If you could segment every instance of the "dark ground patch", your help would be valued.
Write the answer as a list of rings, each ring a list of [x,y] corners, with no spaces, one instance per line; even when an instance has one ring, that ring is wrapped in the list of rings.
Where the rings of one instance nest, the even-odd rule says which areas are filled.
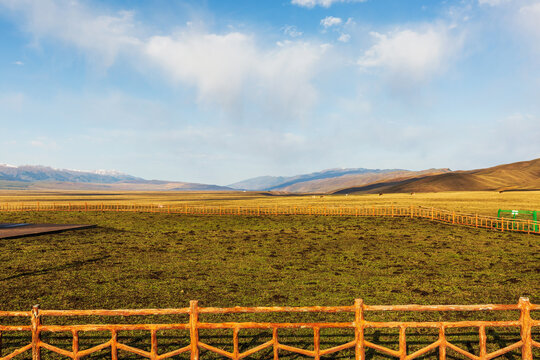
[[[19,238],[29,236],[34,236],[46,234],[55,233],[71,230],[77,230],[90,228],[96,225],[85,225],[63,224],[39,224],[17,223],[0,223],[0,239]]]

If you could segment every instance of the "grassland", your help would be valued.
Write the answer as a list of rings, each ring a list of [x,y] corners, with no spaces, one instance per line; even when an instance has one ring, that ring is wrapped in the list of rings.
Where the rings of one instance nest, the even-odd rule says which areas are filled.
[[[36,302],[47,308],[126,308],[183,306],[191,299],[198,299],[207,305],[265,305],[280,304],[299,305],[318,304],[335,305],[350,304],[354,298],[361,297],[371,304],[398,303],[464,303],[515,302],[520,295],[539,297],[540,264],[539,237],[441,225],[421,220],[290,216],[270,217],[191,217],[161,214],[99,213],[11,213],[0,215],[0,221],[64,223],[68,222],[97,224],[98,228],[79,231],[2,241],[0,282],[4,291],[0,295],[1,307],[9,309],[27,309]]]
[[[28,213],[0,213],[0,222],[16,222],[89,223],[99,225],[93,229],[0,241],[0,309],[27,310],[37,302],[45,309],[186,307],[190,299],[198,299],[202,306],[265,305],[350,305],[355,298],[363,298],[367,304],[425,304],[516,303],[519,296],[528,296],[537,304],[540,298],[540,237],[526,234],[506,233],[434,223],[421,219],[287,216],[246,217],[230,216],[190,216],[144,213]],[[165,201],[215,204],[232,203],[252,204],[276,201],[285,204],[301,202],[332,205],[353,204],[414,204],[493,214],[499,206],[531,208],[539,193],[476,193],[319,197],[279,197],[248,193],[188,194],[132,193],[92,195],[48,193],[39,196],[39,201],[112,201],[165,203]],[[436,314],[400,314],[399,319],[436,319],[465,318],[465,314]],[[503,346],[518,336],[515,332],[504,335],[489,332],[488,341]],[[369,336],[382,342],[395,343],[395,333],[373,332]],[[35,200],[39,195],[25,196],[3,193],[0,201]],[[478,341],[478,334],[458,338],[465,347],[473,348]],[[311,337],[301,338],[296,334],[286,341],[308,347]],[[337,333],[329,336],[325,345],[339,344],[347,335]],[[148,334],[131,340],[135,346],[148,346]],[[229,333],[226,338],[213,338],[214,344],[228,346]],[[410,348],[430,341],[412,338]],[[60,344],[69,345],[69,337],[55,339]],[[4,335],[4,345],[19,341]],[[370,314],[372,319],[383,319],[390,315]],[[500,315],[504,318],[517,318],[514,313]],[[248,336],[242,340],[246,345],[254,340]],[[369,359],[384,358],[370,352]],[[302,315],[293,315],[288,319],[299,320]],[[341,358],[349,358],[351,353],[344,353]],[[489,315],[474,314],[475,318]]]
[[[147,204],[178,204],[228,206],[276,206],[370,206],[374,205],[423,206],[469,213],[476,213],[489,216],[496,216],[498,208],[509,209],[540,210],[540,191],[512,191],[500,193],[495,191],[427,193],[405,194],[364,195],[283,195],[254,192],[208,192],[204,193],[194,192],[92,192],[70,191],[0,191],[0,204],[8,202],[77,203],[85,202],[92,203],[117,203],[124,204],[128,203]]]

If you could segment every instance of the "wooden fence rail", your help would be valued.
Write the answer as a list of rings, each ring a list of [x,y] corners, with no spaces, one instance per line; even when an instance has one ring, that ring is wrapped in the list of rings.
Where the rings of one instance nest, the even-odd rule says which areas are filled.
[[[51,211],[59,212],[63,211],[90,212],[135,212],[219,216],[229,215],[250,216],[295,215],[328,216],[369,216],[418,218],[458,225],[502,231],[508,231],[532,234],[540,234],[540,221],[491,217],[477,214],[470,214],[419,206],[395,206],[391,205],[383,206],[350,207],[326,206],[226,206],[195,206],[186,204],[182,205],[140,204],[86,203],[19,203],[0,203],[0,212]]]
[[[290,352],[314,358],[318,360],[323,356],[349,349],[354,351],[355,360],[365,360],[367,348],[401,360],[414,359],[437,350],[439,360],[445,360],[447,352],[459,354],[469,359],[480,360],[492,359],[519,349],[524,360],[533,360],[533,348],[540,348],[540,342],[533,339],[532,329],[540,326],[540,320],[531,319],[531,311],[540,310],[540,306],[531,304],[528,298],[520,298],[516,305],[393,305],[389,306],[367,305],[360,299],[356,299],[353,306],[273,307],[239,307],[227,308],[199,307],[198,301],[190,301],[190,308],[172,309],[109,310],[42,310],[36,305],[28,312],[0,311],[0,318],[30,317],[30,325],[0,325],[0,334],[8,332],[31,332],[31,343],[15,350],[0,359],[7,360],[31,351],[33,360],[41,360],[41,348],[72,359],[79,359],[105,349],[110,349],[110,359],[117,360],[119,350],[153,360],[171,358],[183,353],[189,353],[192,360],[199,359],[201,349],[235,360],[245,358],[263,350],[272,349],[271,359],[277,360],[281,354]],[[366,313],[375,311],[392,312],[400,311],[431,312],[476,312],[519,311],[519,318],[511,321],[456,321],[388,322],[367,320]],[[279,323],[267,322],[202,322],[198,316],[206,314],[279,313],[290,313],[294,312],[313,313],[352,313],[354,317],[348,322]],[[44,319],[48,317],[105,316],[152,316],[156,315],[185,315],[187,322],[168,324],[118,324],[48,325]],[[516,328],[520,329],[520,341],[488,353],[486,328]],[[476,328],[479,336],[478,353],[474,354],[450,342],[447,338],[446,330],[451,328]],[[280,342],[279,329],[313,329],[313,350],[290,346]],[[175,329],[189,332],[189,343],[172,351],[160,353],[158,347],[158,331]],[[198,332],[203,329],[232,329],[232,352],[201,342]],[[410,354],[407,344],[407,330],[421,328],[438,329],[438,340]],[[399,349],[395,350],[365,339],[365,329],[395,328],[399,330]],[[272,339],[241,353],[239,344],[239,332],[246,329],[266,329],[272,331]],[[351,329],[355,333],[353,341],[329,348],[322,349],[320,330],[330,328]],[[149,332],[151,345],[149,351],[124,344],[118,340],[118,331],[136,330]],[[109,333],[108,341],[84,350],[79,348],[79,333],[99,331]],[[72,334],[71,351],[50,344],[42,340],[41,334],[48,332],[62,332]]]

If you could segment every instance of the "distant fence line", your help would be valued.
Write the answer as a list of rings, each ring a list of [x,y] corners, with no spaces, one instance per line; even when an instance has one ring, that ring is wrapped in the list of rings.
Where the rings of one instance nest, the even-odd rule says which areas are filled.
[[[227,215],[252,216],[302,215],[323,216],[367,216],[419,218],[459,225],[503,231],[510,231],[526,233],[540,234],[540,226],[539,221],[491,217],[477,214],[469,214],[420,206],[395,206],[391,205],[375,206],[353,207],[323,206],[270,206],[266,205],[254,206],[225,206],[185,205],[135,204],[89,203],[26,203],[19,202],[0,204],[0,212],[48,211],[103,212],[135,212],[198,215],[220,216]]]
[[[518,304],[504,305],[367,305],[360,299],[356,299],[353,306],[271,307],[235,307],[229,308],[199,307],[198,301],[190,301],[190,308],[170,309],[105,310],[42,310],[36,305],[29,311],[0,311],[0,318],[30,317],[30,325],[0,325],[0,332],[25,332],[32,336],[30,343],[13,351],[0,359],[8,360],[31,350],[33,360],[41,360],[41,348],[72,359],[79,359],[105,349],[110,349],[110,359],[117,360],[119,350],[154,360],[170,358],[183,353],[190,353],[190,360],[199,360],[201,349],[235,360],[242,359],[267,349],[272,349],[272,359],[278,360],[281,353],[295,353],[319,360],[323,356],[349,349],[354,352],[355,360],[365,360],[367,348],[401,360],[415,359],[438,349],[439,360],[445,360],[448,353],[476,360],[489,360],[520,349],[523,360],[533,360],[533,348],[540,348],[540,342],[533,340],[533,328],[540,327],[540,321],[531,318],[531,311],[540,310],[540,306],[531,304],[528,298],[520,298]],[[511,310],[520,312],[518,320],[494,321],[369,321],[365,316],[367,312],[496,312]],[[285,323],[263,322],[202,322],[198,316],[207,314],[286,313],[354,313],[354,320],[346,322],[289,322]],[[44,318],[53,317],[58,319],[81,316],[120,317],[158,315],[183,315],[189,318],[184,323],[145,323],[131,324],[121,323],[54,325],[45,324]],[[516,328],[520,330],[520,341],[488,353],[486,328]],[[477,354],[459,347],[448,340],[446,330],[457,328],[477,328],[479,341]],[[313,350],[287,345],[280,341],[279,334],[280,329],[313,329]],[[170,351],[160,353],[158,349],[158,330],[183,330],[189,333],[189,343]],[[224,329],[232,330],[232,352],[202,342],[199,337],[199,330]],[[406,334],[408,329],[438,329],[437,340],[409,354]],[[365,329],[399,329],[399,349],[395,350],[365,339]],[[350,329],[355,332],[353,340],[337,346],[322,349],[320,329]],[[264,329],[272,332],[270,340],[241,352],[238,334],[246,329]],[[123,344],[118,339],[118,331],[149,331],[150,339],[150,351]],[[71,334],[71,351],[46,343],[40,335],[47,332],[62,332]],[[80,349],[79,335],[85,332],[105,332],[109,341],[86,349]]]

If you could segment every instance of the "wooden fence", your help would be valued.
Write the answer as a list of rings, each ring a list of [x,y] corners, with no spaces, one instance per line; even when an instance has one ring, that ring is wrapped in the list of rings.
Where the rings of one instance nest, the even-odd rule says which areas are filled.
[[[532,234],[540,234],[540,225],[538,221],[517,219],[509,219],[492,217],[476,214],[469,214],[420,206],[395,206],[391,205],[383,206],[356,207],[320,206],[207,206],[201,205],[195,206],[186,204],[182,205],[138,204],[88,203],[20,203],[0,203],[0,212],[43,211],[110,212],[141,212],[175,214],[220,216],[229,215],[252,216],[302,215],[323,216],[370,216],[419,218],[452,224],[503,231],[511,231]]]
[[[229,308],[199,307],[198,301],[190,301],[190,308],[170,309],[107,310],[41,310],[37,305],[27,312],[0,311],[0,318],[30,317],[30,326],[0,325],[0,332],[26,332],[31,334],[31,342],[0,359],[7,360],[28,352],[32,353],[33,360],[41,360],[41,348],[72,359],[79,359],[105,349],[110,349],[110,359],[118,360],[118,350],[154,360],[170,358],[188,352],[192,360],[199,360],[201,349],[234,360],[249,357],[261,351],[267,351],[266,355],[275,360],[287,352],[299,354],[319,360],[323,356],[349,349],[354,352],[355,360],[364,360],[368,349],[402,360],[414,359],[437,350],[439,360],[446,359],[447,353],[475,360],[492,359],[514,351],[521,351],[522,360],[532,360],[534,348],[540,348],[540,342],[533,340],[533,328],[540,327],[540,321],[531,318],[531,311],[540,310],[540,306],[531,304],[528,298],[520,298],[517,305],[394,305],[390,306],[368,305],[358,298],[352,306],[274,307],[237,307]],[[370,312],[497,312],[510,310],[519,311],[519,319],[507,321],[389,321],[369,321],[365,315]],[[345,322],[284,323],[264,322],[203,322],[199,317],[206,314],[295,313],[351,313],[351,321]],[[157,315],[186,315],[186,322],[180,323],[123,324],[119,323],[72,325],[46,325],[45,317],[61,318],[83,316],[124,317]],[[492,352],[488,352],[486,328],[518,328],[521,340]],[[477,355],[448,341],[446,330],[453,328],[477,328],[479,341]],[[283,329],[313,329],[313,350],[290,346],[280,342],[279,332]],[[200,340],[199,331],[205,329],[232,329],[233,352],[206,344]],[[158,344],[158,330],[185,330],[189,335],[189,344],[161,354]],[[438,340],[412,353],[408,352],[407,329],[438,329]],[[369,341],[365,338],[365,329],[399,329],[399,349],[395,350]],[[272,332],[270,340],[241,353],[239,343],[239,333],[246,329],[265,329]],[[354,330],[353,341],[329,348],[322,348],[320,330],[329,328]],[[138,330],[150,333],[150,351],[123,344],[118,339],[118,331]],[[79,344],[79,333],[96,332],[107,332],[109,340],[96,346],[81,351]],[[41,335],[47,332],[71,334],[71,351],[57,347],[43,341]]]

